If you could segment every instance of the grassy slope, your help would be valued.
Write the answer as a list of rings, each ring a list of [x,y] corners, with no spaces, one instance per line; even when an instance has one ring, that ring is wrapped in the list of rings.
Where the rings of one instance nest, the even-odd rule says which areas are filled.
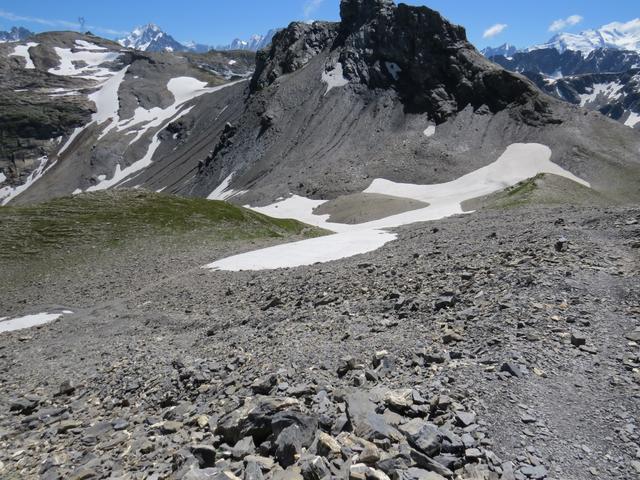
[[[469,211],[487,208],[497,209],[512,208],[527,205],[560,205],[564,204],[585,205],[598,205],[609,204],[613,202],[598,192],[566,178],[550,174],[540,174],[535,177],[524,181],[497,193],[463,202],[462,206],[464,211]]]
[[[63,198],[32,206],[0,207],[0,260],[40,257],[44,258],[76,256],[86,250],[91,251],[116,248],[124,242],[137,241],[146,237],[159,240],[168,238],[175,240],[192,235],[205,236],[213,241],[221,241],[284,237],[296,235],[311,236],[321,235],[322,231],[293,220],[275,219],[223,202],[184,198],[140,191],[114,190]]]

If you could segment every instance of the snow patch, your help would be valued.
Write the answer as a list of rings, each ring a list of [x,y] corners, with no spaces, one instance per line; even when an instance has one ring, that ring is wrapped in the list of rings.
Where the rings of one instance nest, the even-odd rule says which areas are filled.
[[[86,125],[75,129],[58,152],[58,156],[62,155],[73,142],[80,133],[94,123],[100,125],[110,119],[112,120],[105,130],[100,135],[98,140],[102,139],[111,130],[116,127],[118,121],[119,103],[118,91],[129,67],[128,65],[110,78],[103,82],[96,91],[87,97],[96,104],[96,111],[92,116],[91,121]]]
[[[580,105],[583,106],[590,104],[598,100],[599,96],[604,96],[607,102],[619,99],[622,95],[621,91],[625,86],[618,82],[611,82],[609,83],[604,83],[594,84],[589,93],[580,95]]]
[[[436,131],[436,126],[434,125],[430,125],[424,130],[423,134],[427,137],[431,137],[435,135]]]
[[[99,46],[93,43],[83,40],[76,40],[75,43],[78,48],[78,49],[93,50],[99,50],[103,51],[108,49],[107,48]]]
[[[385,62],[385,65],[388,72],[393,78],[396,82],[399,78],[400,74],[402,71],[401,67],[397,64],[392,62]]]
[[[381,219],[354,225],[332,223],[328,221],[330,215],[315,215],[312,210],[326,202],[295,196],[268,206],[252,209],[258,212],[278,218],[294,218],[305,223],[336,232],[332,235],[245,253],[214,262],[204,267],[209,269],[230,271],[287,268],[334,260],[372,251],[395,239],[396,235],[385,230],[414,223],[439,219],[463,213],[462,205],[464,201],[497,192],[542,173],[549,173],[565,177],[590,188],[590,184],[550,161],[552,152],[548,147],[540,144],[511,144],[495,162],[450,182],[432,185],[401,184],[384,179],[376,179],[363,193],[375,193],[417,200],[428,203],[427,207],[394,215]]]
[[[6,317],[0,318],[0,333],[7,332],[30,328],[50,323],[60,318],[65,314],[70,314],[74,313],[68,310],[65,310],[59,313],[41,313],[28,315],[20,317],[10,318]]]
[[[235,172],[227,176],[222,182],[207,198],[209,200],[226,200],[235,196],[240,195],[246,193],[246,191],[238,191],[228,188],[235,174]]]
[[[123,170],[119,163],[117,164],[113,176],[109,179],[105,179],[87,189],[87,192],[104,190],[115,186],[121,183],[129,177],[151,165],[153,156],[160,145],[159,134],[161,130],[159,130],[153,137],[145,154],[141,159],[126,167]],[[192,108],[189,108],[182,113],[185,114],[189,112]]]
[[[55,98],[60,97],[73,96],[77,96],[81,94],[81,92],[74,90],[68,90],[60,89],[65,91],[63,91],[48,94],[48,96]]]
[[[349,80],[344,77],[343,66],[339,61],[332,70],[328,71],[324,71],[322,75],[322,81],[327,84],[327,88],[324,95],[326,96],[333,88],[339,88],[344,86],[348,84]]]
[[[210,269],[231,271],[254,270],[265,270],[281,268],[292,268],[304,265],[312,265],[316,263],[336,260],[376,250],[396,238],[395,234],[382,231],[368,231],[364,230],[346,234],[338,234],[315,238],[259,250],[221,260],[205,267]]]
[[[6,187],[0,188],[0,205],[7,205],[11,200],[25,191],[29,188],[50,169],[56,164],[55,160],[51,165],[47,166],[48,160],[48,156],[43,156],[38,159],[39,163],[35,170],[33,170],[27,178],[24,184],[14,187]]]
[[[101,65],[113,62],[119,58],[121,54],[114,52],[97,52],[85,50],[76,50],[54,47],[54,49],[60,60],[60,64],[55,68],[49,69],[49,73],[60,76],[68,76],[99,80],[103,80],[107,77],[112,76],[115,72]],[[83,66],[76,67],[76,64]]]
[[[129,66],[127,66],[105,82],[104,82],[99,90],[87,97],[96,104],[96,112],[92,116],[92,123],[96,123],[98,126],[110,120],[111,122],[101,133],[97,140],[101,139],[115,128],[119,119],[118,115],[120,106],[118,93],[120,86],[123,81]]]
[[[161,144],[159,136],[162,131],[170,122],[175,121],[190,112],[194,107],[183,108],[187,102],[202,95],[215,92],[231,86],[244,80],[229,83],[214,87],[206,87],[206,83],[190,77],[180,77],[169,80],[167,87],[174,97],[174,103],[165,109],[157,107],[148,110],[141,107],[137,108],[132,118],[122,121],[117,124],[114,122],[109,125],[108,129],[116,128],[120,131],[136,127],[136,136],[129,144],[136,143],[150,128],[158,128],[153,136],[145,154],[142,158],[127,167],[123,168],[118,164],[112,177],[104,180],[93,186],[89,187],[86,191],[93,191],[104,190],[118,185],[136,173],[151,165],[154,154]],[[143,124],[140,128],[136,126]]]
[[[3,172],[0,172],[0,184],[1,184],[5,182],[7,178]]]
[[[25,45],[19,45],[15,47],[14,52],[9,56],[18,56],[24,58],[26,62],[25,69],[35,69],[35,66],[29,53],[29,49],[33,47],[38,47],[39,43],[30,42]]]
[[[640,123],[640,114],[634,112],[630,112],[630,114],[629,118],[625,121],[625,125],[629,127],[633,128],[638,124]]]

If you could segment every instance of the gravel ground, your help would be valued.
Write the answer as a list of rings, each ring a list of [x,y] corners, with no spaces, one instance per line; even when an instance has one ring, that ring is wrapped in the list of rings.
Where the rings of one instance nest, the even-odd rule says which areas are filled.
[[[484,212],[401,228],[399,239],[375,252],[335,262],[290,270],[230,273],[205,271],[199,266],[259,245],[227,244],[214,249],[205,241],[179,245],[137,243],[120,255],[98,255],[89,262],[26,281],[11,267],[3,280],[2,313],[17,314],[56,304],[77,312],[40,328],[0,334],[0,477],[5,478],[104,478],[385,479],[636,479],[640,473],[640,292],[639,285],[640,209],[567,207]]]

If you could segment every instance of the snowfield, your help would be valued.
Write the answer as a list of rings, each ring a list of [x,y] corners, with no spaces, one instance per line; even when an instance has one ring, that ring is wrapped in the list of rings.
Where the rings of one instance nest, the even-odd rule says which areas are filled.
[[[29,53],[29,48],[36,47],[40,44],[32,42],[30,42],[25,45],[19,45],[15,47],[14,52],[9,56],[18,56],[24,58],[26,62],[25,69],[35,69],[35,66],[33,62]]]
[[[258,212],[278,218],[291,218],[335,232],[335,234],[241,254],[214,262],[203,268],[232,271],[288,268],[335,260],[372,251],[395,239],[396,235],[385,230],[422,221],[435,220],[463,213],[462,202],[500,191],[542,173],[548,173],[564,177],[590,188],[589,183],[550,161],[552,153],[549,147],[539,144],[511,144],[495,162],[450,182],[432,185],[403,184],[377,178],[363,193],[374,193],[416,200],[428,203],[428,207],[389,216],[382,219],[354,225],[332,223],[328,221],[329,215],[314,215],[313,210],[326,202],[294,196],[271,205],[252,209]]]
[[[625,125],[629,127],[633,128],[638,124],[640,123],[640,114],[639,114],[635,112],[630,112],[629,118],[625,121]]]
[[[206,267],[217,270],[237,271],[246,270],[263,270],[283,268],[291,268],[336,260],[376,250],[396,238],[395,234],[379,230],[354,230],[353,232],[315,238],[259,250],[221,260]]]
[[[64,310],[59,313],[42,313],[34,314],[13,318],[4,317],[0,319],[0,333],[7,332],[30,328],[53,322],[66,314],[72,314],[73,312],[68,310]]]
[[[93,43],[83,40],[79,39],[74,42],[75,43],[78,49],[95,50],[103,50],[101,51],[107,50],[107,48],[99,46]]]
[[[596,101],[601,97],[603,97],[607,103],[608,102],[619,99],[622,95],[621,91],[625,86],[618,82],[612,82],[610,83],[606,83],[594,84],[590,94],[580,94],[580,106],[584,107]]]
[[[327,88],[324,95],[326,96],[332,89],[337,88],[343,87],[349,83],[348,79],[344,77],[343,68],[342,64],[338,62],[331,71],[327,71],[323,72],[322,77],[322,81],[327,84]]]
[[[49,73],[60,76],[69,76],[97,80],[105,80],[105,77],[112,76],[115,72],[103,66],[104,64],[111,63],[117,60],[121,55],[120,53],[112,52],[92,51],[84,49],[77,49],[75,50],[57,47],[53,47],[60,60],[60,64],[57,67],[49,69]],[[80,67],[75,65],[84,65]]]

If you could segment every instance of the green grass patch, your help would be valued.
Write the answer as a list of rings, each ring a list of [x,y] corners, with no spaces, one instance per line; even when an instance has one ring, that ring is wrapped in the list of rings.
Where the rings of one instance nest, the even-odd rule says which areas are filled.
[[[599,205],[608,204],[612,201],[606,198],[599,192],[564,177],[542,173],[499,192],[475,199],[463,202],[463,210],[468,211],[483,209],[510,209],[530,205]]]
[[[22,257],[42,257],[76,255],[86,249],[116,248],[123,243],[146,238],[165,238],[178,239],[182,236],[201,235],[212,241],[231,241],[235,240],[297,236],[312,237],[322,235],[324,231],[294,220],[276,219],[224,202],[179,197],[135,190],[112,190],[56,199],[45,203],[30,206],[0,207],[0,259],[18,259]]]
[[[536,189],[536,181],[542,178],[542,174],[540,174],[530,179],[523,181],[512,187],[507,189],[506,192],[507,196],[511,197],[522,196],[530,194]]]

